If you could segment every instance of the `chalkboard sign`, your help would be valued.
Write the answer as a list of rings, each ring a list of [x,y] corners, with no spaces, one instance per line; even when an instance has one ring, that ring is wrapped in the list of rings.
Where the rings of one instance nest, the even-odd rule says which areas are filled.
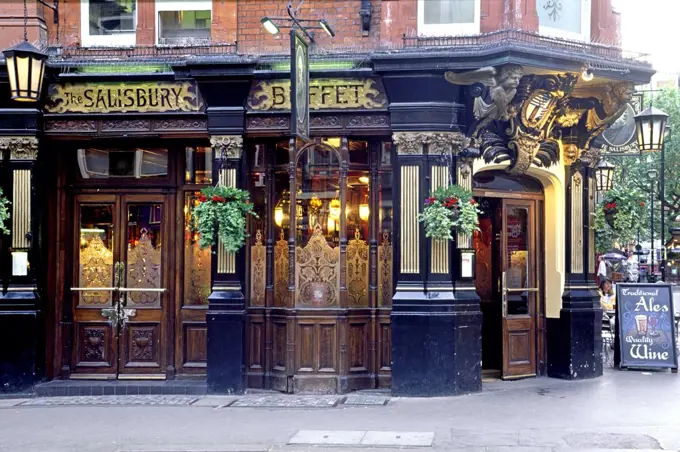
[[[662,284],[616,284],[616,301],[618,356],[617,360],[621,368],[667,368],[674,369],[678,368],[672,289],[670,285]]]

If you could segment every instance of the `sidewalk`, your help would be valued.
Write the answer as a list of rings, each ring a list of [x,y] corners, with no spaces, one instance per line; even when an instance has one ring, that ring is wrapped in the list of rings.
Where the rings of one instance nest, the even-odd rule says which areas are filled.
[[[485,384],[483,393],[463,397],[422,399],[394,398],[378,393],[360,393],[347,396],[289,396],[272,393],[237,396],[193,396],[187,395],[68,397],[0,400],[0,451],[42,452],[203,451],[298,451],[401,450],[411,448],[426,451],[452,450],[468,452],[559,452],[613,450],[680,450],[680,377],[676,374],[608,371],[602,379],[570,382],[546,378]]]

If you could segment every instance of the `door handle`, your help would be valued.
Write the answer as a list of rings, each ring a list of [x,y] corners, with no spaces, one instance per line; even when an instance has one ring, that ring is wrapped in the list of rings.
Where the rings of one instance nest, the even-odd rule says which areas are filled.
[[[502,293],[502,316],[503,318],[507,318],[507,305],[508,303],[507,298],[507,294],[508,292],[507,287],[506,272],[504,271],[501,278],[502,283],[501,295]]]

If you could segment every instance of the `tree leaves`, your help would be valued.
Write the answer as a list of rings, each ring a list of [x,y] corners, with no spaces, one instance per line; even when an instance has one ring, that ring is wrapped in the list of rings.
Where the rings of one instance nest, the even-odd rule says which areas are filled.
[[[10,203],[3,194],[1,187],[0,190],[0,234],[8,235],[11,233],[5,223],[10,217],[9,207]]]

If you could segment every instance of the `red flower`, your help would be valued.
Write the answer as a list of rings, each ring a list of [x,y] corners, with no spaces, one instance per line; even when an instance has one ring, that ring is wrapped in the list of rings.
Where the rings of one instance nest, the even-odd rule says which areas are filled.
[[[205,195],[201,194],[197,196],[198,201],[201,202],[205,202],[207,201],[207,197]]]
[[[212,201],[215,202],[225,202],[225,198],[217,195],[215,195],[212,197]]]
[[[644,201],[641,201],[640,204],[641,207],[645,207],[645,205],[646,205]]]
[[[472,205],[477,205],[477,204],[476,200],[472,199],[470,201],[471,206]]]

